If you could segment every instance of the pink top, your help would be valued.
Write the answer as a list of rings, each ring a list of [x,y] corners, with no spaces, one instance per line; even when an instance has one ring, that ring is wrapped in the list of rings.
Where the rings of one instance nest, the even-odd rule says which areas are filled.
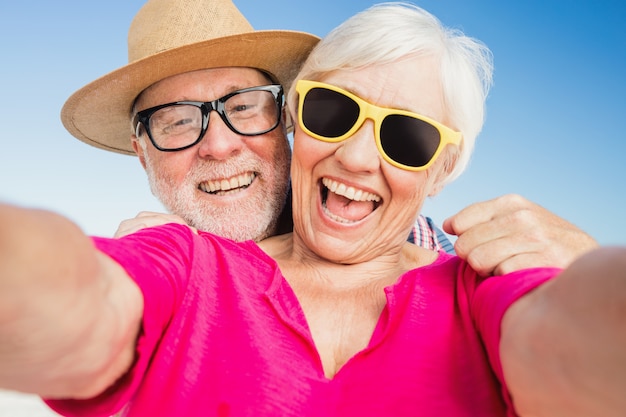
[[[70,416],[111,416],[127,403],[122,416],[384,416],[513,416],[502,378],[498,349],[500,321],[507,307],[522,295],[558,273],[557,269],[534,269],[487,279],[480,278],[459,258],[442,253],[433,264],[406,273],[392,286],[385,288],[387,302],[368,346],[349,360],[330,381],[326,378],[303,312],[296,297],[274,261],[253,242],[237,243],[204,233],[196,236],[185,227],[173,224],[144,230],[119,240],[95,238],[97,247],[118,261],[141,288],[145,301],[142,333],[138,341],[136,362],[126,376],[99,397],[89,400],[47,401],[52,408]]]

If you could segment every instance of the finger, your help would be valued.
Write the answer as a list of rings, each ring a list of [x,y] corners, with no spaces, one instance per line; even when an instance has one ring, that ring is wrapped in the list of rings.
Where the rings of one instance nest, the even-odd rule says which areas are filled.
[[[134,217],[137,218],[147,218],[154,217],[175,218],[183,220],[178,216],[173,214],[159,212],[145,211],[141,211]]]
[[[150,217],[161,214],[164,215],[166,215],[166,213],[162,213],[147,211],[141,211],[134,217],[137,218],[141,218]]]
[[[113,237],[116,238],[120,238],[127,235],[137,232],[139,230],[149,227],[148,223],[142,222],[137,222],[137,218],[126,220],[121,222]]]
[[[135,218],[124,220],[121,223],[113,237],[119,238],[138,231],[145,228],[157,226],[169,223],[174,223],[186,225],[186,222],[180,217],[175,215],[151,212],[140,212]]]
[[[466,260],[471,267],[480,275],[485,277],[493,275],[498,268],[513,257],[521,253],[520,249],[510,242],[509,243],[507,238],[502,238],[485,242],[472,248],[468,253],[461,257]]]
[[[522,212],[516,212],[512,217],[531,218],[517,223],[510,221],[504,222],[511,227],[501,237],[488,240],[483,240],[479,237],[469,244],[467,239],[472,238],[473,229],[460,236],[455,245],[458,254],[483,276],[508,273],[521,269],[539,267],[566,267],[581,254],[595,247],[595,242],[582,232],[569,230],[565,231],[555,228],[529,227],[523,226],[528,221],[532,222],[532,216]],[[570,242],[574,240],[566,237],[570,233],[576,236],[576,245],[572,246]],[[585,244],[586,238],[590,244]]]
[[[510,229],[516,225],[509,219],[510,215],[505,217],[497,217],[481,223],[476,224],[459,234],[454,245],[456,253],[461,257],[465,259],[469,257],[471,252],[480,246],[488,244],[491,242],[500,242],[491,246],[495,249],[503,249],[498,245],[505,245],[501,241],[507,236],[515,232]]]
[[[529,268],[529,264],[533,267],[562,267],[554,264],[551,257],[544,252],[529,252],[514,255],[505,259],[494,268],[493,273],[495,275],[502,275]]]
[[[470,205],[444,221],[443,227],[446,232],[457,236],[466,232],[471,228],[490,221],[493,217],[497,209],[493,206],[496,204],[494,200],[488,200],[490,201],[475,203]]]
[[[520,196],[515,194],[509,194],[486,201],[472,204],[444,221],[443,227],[446,232],[457,236],[465,232],[476,225],[488,222],[495,218],[526,207],[532,203]]]
[[[464,259],[482,276],[499,275],[512,272],[521,269],[536,267],[551,266],[561,267],[561,263],[555,261],[558,257],[552,249],[536,239],[526,239],[517,235],[506,235],[500,238],[485,242],[477,246],[473,247]]]
[[[481,275],[486,276],[492,274],[501,265],[518,255],[538,254],[536,259],[541,259],[540,265],[546,264],[545,259],[557,258],[554,252],[558,245],[551,236],[549,229],[538,227],[534,212],[527,210],[521,210],[510,213],[505,216],[497,217],[488,222],[475,226],[459,236],[455,243],[455,251],[462,258],[467,260]],[[533,267],[537,264],[527,263],[524,267]],[[534,258],[522,258],[531,260]]]

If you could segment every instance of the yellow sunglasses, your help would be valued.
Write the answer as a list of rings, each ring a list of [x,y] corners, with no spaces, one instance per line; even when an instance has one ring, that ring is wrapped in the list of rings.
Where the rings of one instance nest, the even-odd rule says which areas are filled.
[[[376,106],[351,93],[332,85],[320,82],[305,80],[299,80],[295,86],[299,96],[298,117],[299,125],[309,136],[325,142],[340,142],[352,136],[368,118],[374,121],[376,143],[380,153],[387,162],[399,168],[411,171],[419,171],[428,169],[447,144],[459,146],[463,135],[428,117],[407,111]]]

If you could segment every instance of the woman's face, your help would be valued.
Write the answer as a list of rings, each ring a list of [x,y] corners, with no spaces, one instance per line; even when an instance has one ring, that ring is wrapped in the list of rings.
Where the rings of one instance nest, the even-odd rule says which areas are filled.
[[[306,246],[320,257],[340,263],[353,263],[362,262],[383,254],[398,254],[427,195],[435,193],[444,174],[445,151],[427,171],[409,171],[393,166],[383,159],[376,146],[373,121],[368,118],[354,135],[341,142],[331,143],[318,140],[307,135],[296,125],[294,133],[294,148],[292,166],[294,228],[297,242],[300,238]],[[375,105],[406,110],[421,114],[446,124],[444,106],[436,62],[429,57],[413,57],[398,62],[355,70],[334,71],[316,80],[342,88]]]

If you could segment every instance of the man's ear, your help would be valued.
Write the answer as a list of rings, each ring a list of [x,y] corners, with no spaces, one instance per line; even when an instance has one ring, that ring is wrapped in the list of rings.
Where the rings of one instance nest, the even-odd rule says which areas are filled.
[[[131,142],[132,146],[140,161],[140,162],[144,169],[146,169],[146,165],[144,153],[144,149],[143,148],[139,142],[139,140],[134,134],[132,135],[131,136]]]

